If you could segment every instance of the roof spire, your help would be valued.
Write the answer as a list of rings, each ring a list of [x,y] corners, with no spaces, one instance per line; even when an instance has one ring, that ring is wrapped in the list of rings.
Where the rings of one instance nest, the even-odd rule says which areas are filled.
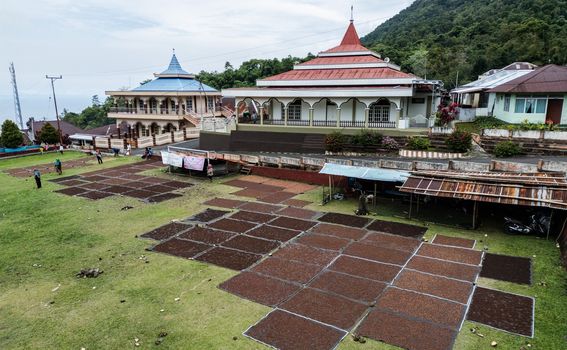
[[[173,48],[172,51],[173,51],[173,55],[175,55],[175,48]]]
[[[351,5],[351,10],[350,23],[353,23],[354,22],[353,13],[353,5]]]
[[[342,40],[340,45],[361,45],[359,37],[352,20],[351,20],[346,32]]]

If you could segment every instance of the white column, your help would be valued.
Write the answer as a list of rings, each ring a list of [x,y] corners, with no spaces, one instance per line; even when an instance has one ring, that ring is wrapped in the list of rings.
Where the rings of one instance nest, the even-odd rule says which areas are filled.
[[[284,108],[284,125],[287,126],[288,122],[288,109],[287,104]]]
[[[310,107],[309,110],[309,126],[312,127],[313,125],[314,109],[314,107]]]
[[[369,127],[369,112],[370,108],[368,107],[366,107],[365,110],[365,122],[364,127],[367,128]]]
[[[340,126],[341,112],[341,108],[339,107],[337,107],[337,118],[336,127],[339,128]]]
[[[164,98],[156,98],[157,102],[157,114],[161,114],[161,105],[164,100]]]
[[[260,125],[263,125],[264,123],[263,113],[264,111],[264,107],[261,105],[259,108],[259,115],[260,121]]]

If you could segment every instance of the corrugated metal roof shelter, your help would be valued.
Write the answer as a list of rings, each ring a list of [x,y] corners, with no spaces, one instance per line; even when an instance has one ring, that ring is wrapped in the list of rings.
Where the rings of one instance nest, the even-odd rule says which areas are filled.
[[[398,182],[403,182],[410,176],[409,172],[391,169],[375,168],[341,165],[339,164],[325,163],[319,174],[323,174],[348,177],[366,180],[375,181]]]
[[[567,181],[564,174],[550,174],[546,173],[526,174],[492,173],[434,172],[413,172],[400,188],[401,192],[431,196],[461,199],[475,201],[528,206],[545,207],[563,210],[567,210]]]
[[[527,74],[507,82],[492,89],[488,92],[509,93],[560,93],[567,92],[567,67],[550,64],[533,71]]]

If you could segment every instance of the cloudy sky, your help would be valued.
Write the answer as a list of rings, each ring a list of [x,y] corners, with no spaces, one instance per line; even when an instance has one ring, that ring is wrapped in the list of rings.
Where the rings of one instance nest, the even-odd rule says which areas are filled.
[[[206,1],[184,0],[0,0],[0,121],[15,117],[10,76],[7,66],[14,61],[23,115],[29,117],[54,119],[54,113],[50,84],[45,75],[62,75],[63,79],[56,82],[56,91],[59,108],[78,112],[90,103],[91,96],[97,94],[103,99],[104,91],[136,86],[141,81],[166,68],[174,48],[184,69],[191,72],[222,70],[227,60],[235,66],[250,58],[280,58],[288,55],[303,56],[310,52],[316,53],[338,44],[350,18],[350,5],[354,4],[354,17],[358,32],[362,36],[409,5],[413,1],[379,0],[303,0],[212,0]]]

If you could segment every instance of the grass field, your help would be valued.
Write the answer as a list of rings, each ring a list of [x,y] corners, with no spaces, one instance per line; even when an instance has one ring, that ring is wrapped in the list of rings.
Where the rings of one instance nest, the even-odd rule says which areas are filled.
[[[113,349],[134,348],[135,338],[139,339],[140,348],[154,348],[159,332],[168,332],[159,348],[176,349],[265,349],[262,345],[242,336],[242,332],[266,314],[269,308],[234,296],[216,288],[219,283],[233,276],[236,272],[197,262],[145,251],[152,242],[134,237],[174,219],[185,218],[205,208],[200,203],[214,196],[230,197],[229,193],[234,188],[217,183],[212,184],[195,181],[197,185],[188,189],[183,197],[151,205],[126,197],[112,197],[97,201],[61,195],[51,192],[62,187],[47,180],[57,175],[44,175],[44,188],[36,190],[32,179],[15,178],[0,172],[0,349],[26,349],[33,348],[56,349]],[[466,322],[457,340],[456,349],[488,349],[492,340],[498,341],[498,349],[519,349],[529,341],[533,349],[562,349],[566,347],[567,319],[566,272],[559,264],[559,252],[554,242],[528,237],[509,237],[501,234],[498,224],[475,231],[458,230],[444,226],[431,225],[426,237],[431,238],[435,233],[484,239],[490,251],[519,256],[534,256],[534,285],[530,287],[482,279],[478,284],[536,297],[535,339],[517,337],[479,325],[483,339],[468,330],[476,324]],[[51,162],[55,154],[0,161],[0,170]],[[357,343],[347,336],[338,349],[394,349],[387,345],[369,340],[364,344]],[[351,213],[354,202],[332,202],[324,207],[314,204],[310,209]],[[105,272],[97,279],[78,279],[74,276],[80,268],[100,267]],[[97,169],[94,158],[90,166],[65,172],[65,176]],[[320,189],[298,196],[319,203]],[[136,160],[120,158],[105,161],[104,168]],[[77,153],[66,152],[62,161],[82,157]],[[382,219],[405,221],[399,217],[377,216]],[[135,207],[126,211],[119,210],[127,205]],[[149,262],[140,258],[144,254]]]

